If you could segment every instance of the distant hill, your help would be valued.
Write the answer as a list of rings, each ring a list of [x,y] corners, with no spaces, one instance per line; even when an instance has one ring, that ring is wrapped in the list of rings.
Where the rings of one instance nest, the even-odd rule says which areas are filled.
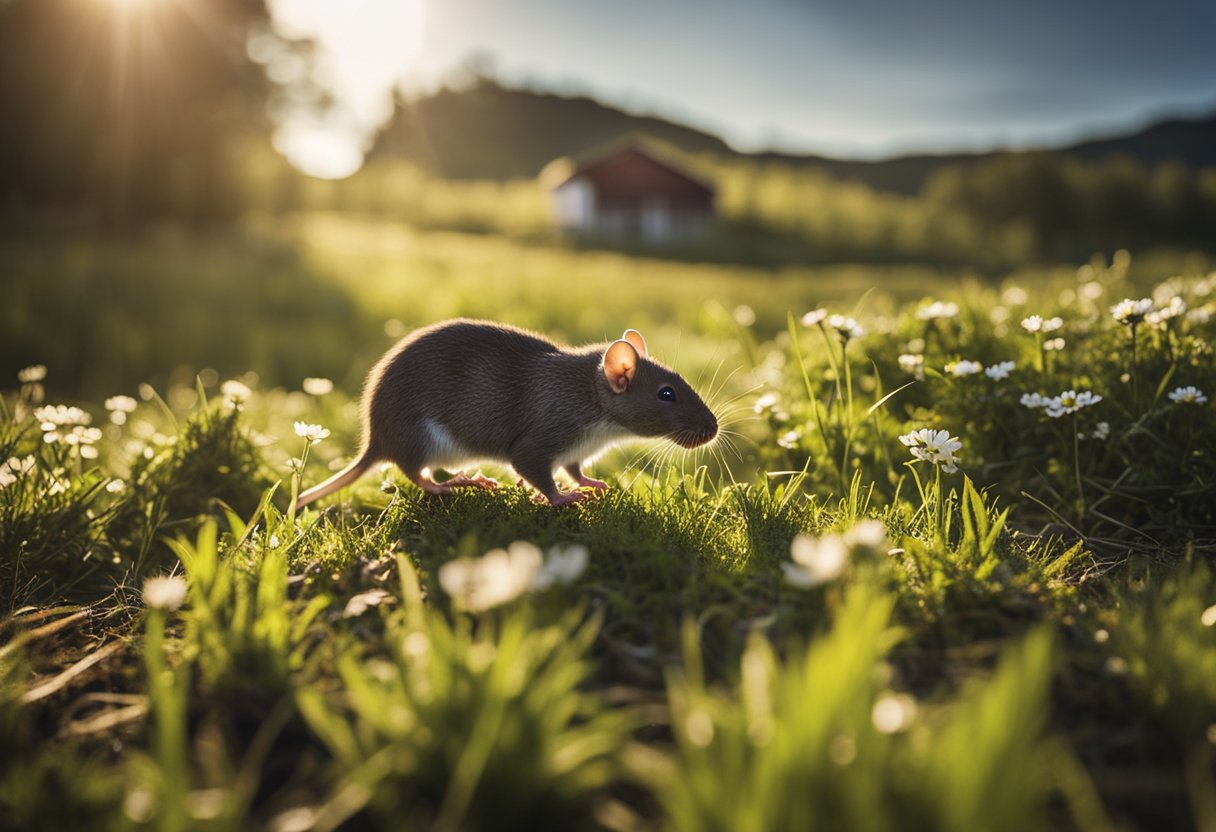
[[[370,157],[405,157],[438,174],[451,178],[501,179],[536,176],[546,164],[558,157],[576,154],[631,133],[645,133],[691,153],[707,152],[722,156],[738,155],[719,136],[652,116],[630,114],[587,97],[569,97],[504,87],[482,78],[467,90],[446,89],[412,102],[399,101],[394,117],[378,137]]]
[[[1128,134],[1085,141],[1065,146],[1037,148],[1035,152],[1047,152],[1094,162],[1117,156],[1131,157],[1149,168],[1167,161],[1177,161],[1193,169],[1216,166],[1216,114],[1201,118],[1165,120]],[[996,150],[981,153],[925,154],[904,155],[880,160],[846,160],[815,156],[768,153],[755,154],[756,158],[795,164],[820,166],[836,178],[859,180],[877,189],[915,195],[935,171],[945,166],[978,162],[1008,154],[1012,151]]]
[[[1080,158],[1095,159],[1118,154],[1130,156],[1150,165],[1177,159],[1194,168],[1216,166],[1216,113],[1205,118],[1164,120],[1128,135],[1090,140],[1064,148],[1061,152]]]
[[[445,89],[413,101],[399,101],[395,116],[379,135],[369,156],[405,158],[440,176],[457,179],[503,179],[535,176],[547,163],[560,156],[576,154],[631,133],[647,134],[689,152],[821,168],[836,178],[858,180],[879,190],[916,194],[933,172],[944,166],[980,161],[1009,152],[918,154],[879,160],[847,160],[811,155],[776,153],[743,154],[736,151],[716,135],[654,116],[632,114],[585,96],[573,97],[506,87],[483,77],[465,89]],[[1043,150],[1091,161],[1118,155],[1129,156],[1149,166],[1173,159],[1193,168],[1216,166],[1216,116],[1165,120],[1135,132]]]

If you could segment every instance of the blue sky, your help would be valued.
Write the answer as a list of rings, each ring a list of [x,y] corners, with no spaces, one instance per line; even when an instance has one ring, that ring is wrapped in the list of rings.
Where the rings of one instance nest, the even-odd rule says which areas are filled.
[[[588,92],[627,108],[665,115],[716,131],[742,150],[769,148],[867,158],[909,151],[1038,145],[1137,125],[1162,114],[1216,111],[1216,0],[1165,0],[1155,3],[1120,0],[1028,0],[998,3],[972,0],[749,0],[610,0],[330,0],[324,5],[342,9],[342,20],[318,26],[323,43],[326,27],[357,26],[382,35],[398,25],[413,46],[391,53],[407,88],[427,89],[474,53],[491,55],[498,75],[550,89]],[[273,0],[279,12],[321,4],[325,0]],[[402,6],[416,7],[417,14],[401,17]]]

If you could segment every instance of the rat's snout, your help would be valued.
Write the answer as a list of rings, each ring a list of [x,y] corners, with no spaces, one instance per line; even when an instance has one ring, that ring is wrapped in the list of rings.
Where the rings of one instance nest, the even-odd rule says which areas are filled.
[[[704,418],[700,419],[695,427],[682,433],[676,441],[687,448],[695,448],[707,444],[717,436],[719,427],[715,416],[707,410]]]

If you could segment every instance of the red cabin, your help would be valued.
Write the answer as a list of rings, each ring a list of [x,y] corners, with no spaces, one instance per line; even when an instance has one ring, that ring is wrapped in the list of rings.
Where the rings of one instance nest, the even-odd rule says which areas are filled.
[[[541,174],[542,181],[551,191],[556,222],[560,228],[582,234],[618,237],[635,237],[655,244],[688,239],[706,231],[713,223],[715,193],[712,187],[696,179],[641,140],[631,140],[583,161],[564,158],[549,164]]]

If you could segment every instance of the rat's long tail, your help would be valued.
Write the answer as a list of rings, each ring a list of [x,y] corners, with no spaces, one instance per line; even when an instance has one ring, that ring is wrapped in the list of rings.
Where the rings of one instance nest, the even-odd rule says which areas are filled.
[[[360,456],[344,469],[325,481],[301,493],[296,500],[294,510],[298,511],[306,505],[331,493],[343,488],[352,483],[365,473],[378,459],[378,455],[373,452],[372,448],[368,447],[362,452]]]

